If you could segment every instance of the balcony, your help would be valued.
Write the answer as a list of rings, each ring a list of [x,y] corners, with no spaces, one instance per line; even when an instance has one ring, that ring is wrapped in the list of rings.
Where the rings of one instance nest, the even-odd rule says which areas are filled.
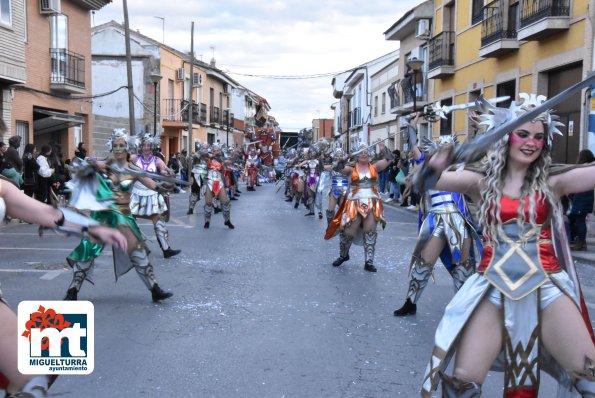
[[[224,110],[223,112],[222,125],[226,126],[227,127],[233,127],[234,114],[229,111],[230,110]]]
[[[485,58],[492,57],[498,57],[506,53],[513,51],[518,50],[519,46],[516,29],[506,29],[503,13],[504,9],[501,4],[501,0],[496,0],[485,6],[483,10],[483,14],[481,40],[480,56]],[[515,25],[516,18],[512,19],[516,13],[508,13],[509,18],[507,26],[510,27]]]
[[[66,93],[74,93],[83,94],[86,92],[85,87],[85,60],[84,56],[71,52],[65,49],[50,49],[51,64],[50,89]]]
[[[356,128],[361,126],[362,124],[361,109],[362,108],[358,107],[353,109],[350,113],[350,122],[349,127],[352,128]]]
[[[570,23],[570,9],[569,0],[522,0],[520,12],[520,28],[518,32],[518,40],[538,40],[559,32],[569,29]]]
[[[455,35],[455,31],[444,31],[429,40],[430,53],[428,78],[431,79],[440,78],[454,74],[455,70],[454,55]]]
[[[401,115],[413,112],[415,107],[416,111],[421,109],[428,104],[427,81],[427,73],[418,73],[414,84],[412,76],[406,77],[394,86],[395,94],[394,104],[391,94],[391,107],[390,112],[393,114]],[[414,95],[415,97],[415,105],[414,102]]]
[[[165,114],[162,115],[162,119],[165,125],[169,124],[182,125],[186,125],[188,122],[188,101],[180,99],[165,99]],[[192,124],[206,124],[206,104],[200,104],[200,105],[193,101],[192,104]]]
[[[218,124],[216,125],[222,124],[221,121],[221,112],[219,107],[211,107],[210,120],[210,124],[213,125]]]

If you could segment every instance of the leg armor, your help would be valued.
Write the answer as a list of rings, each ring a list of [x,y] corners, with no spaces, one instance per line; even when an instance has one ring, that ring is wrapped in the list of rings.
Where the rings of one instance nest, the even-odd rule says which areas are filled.
[[[294,208],[298,208],[300,202],[302,198],[302,193],[298,192],[294,195],[295,201]]]
[[[340,254],[338,258],[333,262],[333,266],[338,267],[344,262],[349,260],[349,250],[352,244],[353,238],[349,237],[342,232],[341,232],[339,236],[340,240],[339,241]]]
[[[474,264],[471,259],[467,259],[467,260],[456,265],[452,270],[451,275],[453,279],[453,283],[456,291],[458,291],[466,280],[475,273],[475,268]]]
[[[222,203],[222,210],[224,221],[229,221],[230,219],[231,204],[229,202],[227,203]]]
[[[48,376],[44,375],[36,375],[26,383],[22,390],[12,395],[7,395],[8,398],[44,398],[48,396],[49,380]]]
[[[419,258],[414,258],[410,273],[410,279],[408,291],[407,296],[413,303],[417,302],[428,282],[432,274],[433,268],[433,264],[427,263],[423,259]]]
[[[377,238],[377,232],[365,232],[364,235],[364,243],[363,241],[365,256],[365,271],[376,272],[375,266],[373,265],[375,252],[375,246]]]
[[[194,210],[195,207],[197,202],[199,201],[199,194],[197,193],[192,192],[189,197],[189,212]]]
[[[332,210],[326,210],[327,227],[331,222],[334,217],[334,211]]]
[[[589,397],[590,398],[595,397],[595,361],[594,361],[587,357],[585,360],[585,364],[583,372],[579,373],[575,373],[576,380],[574,384],[576,390],[580,393],[583,398]]]
[[[130,255],[130,259],[137,273],[143,282],[150,291],[157,282],[153,267],[150,263],[148,258],[148,254],[145,249],[139,248],[132,251]]]
[[[442,380],[442,398],[481,398],[481,385],[477,383],[471,382],[464,382],[460,380],[455,377],[450,377],[441,372],[440,371],[440,376]]]
[[[77,261],[72,264],[73,270],[73,277],[68,290],[68,294],[74,293],[74,297],[70,298],[76,300],[76,294],[80,289],[84,281],[89,280],[92,284],[92,272],[94,268],[94,260],[86,262]]]
[[[213,205],[208,203],[207,202],[204,206],[204,213],[205,223],[210,222],[212,213],[213,211]]]
[[[154,229],[160,248],[164,251],[170,249],[169,238],[168,231],[165,222],[162,220],[158,220],[154,225]]]

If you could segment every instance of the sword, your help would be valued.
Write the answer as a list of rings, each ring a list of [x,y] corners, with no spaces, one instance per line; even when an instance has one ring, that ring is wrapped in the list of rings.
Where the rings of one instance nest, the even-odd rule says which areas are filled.
[[[592,73],[583,80],[573,85],[551,98],[547,100],[540,105],[518,117],[512,120],[507,121],[494,129],[465,142],[457,147],[455,151],[454,162],[461,162],[459,161],[470,162],[477,161],[483,157],[490,147],[506,135],[523,124],[534,119],[542,113],[552,108],[566,99],[576,92],[595,83],[595,73]]]
[[[394,133],[396,134],[390,135],[388,137],[378,141],[368,146],[367,147],[352,153],[349,157],[351,157],[350,158],[358,155],[363,152],[367,151],[371,148],[375,147],[377,145],[394,137],[398,133]]]
[[[186,181],[176,178],[153,173],[147,172],[143,170],[137,170],[127,167],[115,164],[108,164],[107,167],[112,170],[118,173],[127,173],[134,176],[145,177],[150,178],[156,180],[167,182],[175,184],[186,185],[190,185],[190,183]]]

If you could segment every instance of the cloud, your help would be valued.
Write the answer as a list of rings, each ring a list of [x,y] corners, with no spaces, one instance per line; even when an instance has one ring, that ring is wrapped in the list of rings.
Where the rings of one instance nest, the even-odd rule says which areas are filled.
[[[286,1],[223,0],[205,2],[194,0],[128,0],[130,27],[160,42],[165,36],[165,44],[184,52],[190,51],[190,22],[195,21],[195,54],[202,55],[203,61],[209,62],[214,55],[218,67],[242,84],[267,99],[272,108],[271,113],[285,130],[291,130],[310,126],[313,118],[332,118],[331,104],[337,101],[332,96],[331,77],[298,80],[249,77],[245,75],[305,75],[338,72],[350,69],[397,49],[398,42],[384,40],[383,33],[407,11],[422,0],[378,0],[371,2],[336,0],[292,0]],[[113,2],[94,14],[93,20],[96,25],[112,20],[123,22],[122,2]],[[163,32],[162,21],[154,16],[165,18]]]

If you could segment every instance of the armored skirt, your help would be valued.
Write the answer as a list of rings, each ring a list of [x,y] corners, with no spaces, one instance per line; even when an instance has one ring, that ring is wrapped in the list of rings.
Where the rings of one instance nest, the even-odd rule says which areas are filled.
[[[569,297],[582,315],[589,332],[593,335],[563,229],[559,229],[551,220],[549,204],[536,197],[535,222],[538,228],[533,228],[527,223],[521,226],[516,223],[520,199],[503,197],[501,203],[502,232],[499,236],[497,245],[484,245],[481,260],[477,273],[469,278],[447,306],[435,333],[435,345],[423,379],[422,397],[430,397],[439,382],[439,371],[444,371],[457,350],[460,336],[475,310],[483,300],[489,300],[498,308],[504,327],[502,332],[503,344],[499,357],[492,365],[492,370],[504,371],[505,396],[536,397],[539,385],[539,375],[541,367],[559,382],[558,397],[572,397],[572,378],[547,351],[541,342],[541,316],[546,307],[562,296]],[[528,209],[528,198],[525,198],[525,218],[529,220]]]

